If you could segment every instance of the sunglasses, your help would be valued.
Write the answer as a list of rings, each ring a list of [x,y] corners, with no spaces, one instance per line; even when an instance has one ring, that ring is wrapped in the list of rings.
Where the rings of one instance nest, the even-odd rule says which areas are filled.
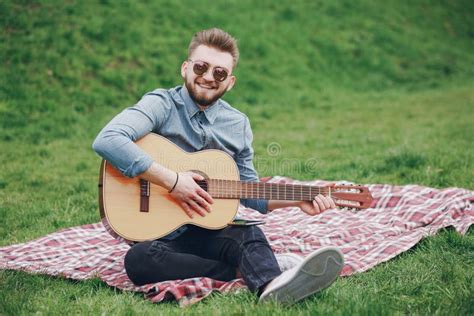
[[[194,61],[190,59],[188,60],[193,63],[193,71],[196,75],[201,76],[203,75],[209,70],[210,66],[208,63],[201,61]],[[214,79],[219,82],[222,82],[227,79],[228,75],[228,71],[225,68],[217,66],[212,68],[212,74]]]

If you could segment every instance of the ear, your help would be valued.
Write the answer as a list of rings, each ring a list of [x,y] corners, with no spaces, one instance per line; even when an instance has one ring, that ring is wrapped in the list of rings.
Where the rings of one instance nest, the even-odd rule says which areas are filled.
[[[181,75],[183,79],[185,78],[185,74],[189,63],[187,62],[189,61],[184,61],[181,66]]]
[[[229,79],[230,80],[228,85],[226,89],[226,91],[230,91],[233,87],[235,85],[236,81],[237,80],[235,76],[231,75]]]

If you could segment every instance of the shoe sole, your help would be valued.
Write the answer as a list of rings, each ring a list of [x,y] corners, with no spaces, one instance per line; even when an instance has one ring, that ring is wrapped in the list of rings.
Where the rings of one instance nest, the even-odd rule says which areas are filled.
[[[293,304],[305,298],[326,288],[334,282],[339,275],[343,267],[344,263],[343,254],[336,248],[328,247],[319,250],[306,257],[300,265],[297,272],[289,280],[265,295],[261,297],[259,301],[263,302],[272,300],[287,305]]]
[[[293,263],[282,265],[280,264],[280,260],[278,260],[278,257],[277,257],[277,261],[279,265],[281,272],[287,271],[288,270],[302,263],[304,259],[304,258],[300,256],[293,253],[286,253],[277,255],[277,256],[282,256],[293,259]]]

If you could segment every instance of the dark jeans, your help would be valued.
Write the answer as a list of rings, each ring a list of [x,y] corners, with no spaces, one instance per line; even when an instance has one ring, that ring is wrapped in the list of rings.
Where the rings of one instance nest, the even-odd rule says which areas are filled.
[[[134,284],[139,285],[163,281],[196,277],[209,277],[217,280],[228,281],[236,278],[237,267],[250,290],[255,291],[276,277],[281,274],[278,264],[267,240],[260,228],[253,226],[236,227],[232,226],[219,230],[208,230],[190,225],[188,229],[181,235],[173,240],[166,240],[162,239],[138,243],[132,246],[125,256],[125,268],[128,276]]]

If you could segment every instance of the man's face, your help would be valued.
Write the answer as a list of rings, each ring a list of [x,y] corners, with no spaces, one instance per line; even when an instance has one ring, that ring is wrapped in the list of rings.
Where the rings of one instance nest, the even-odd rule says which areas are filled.
[[[186,87],[191,97],[198,105],[207,106],[213,103],[233,87],[236,79],[231,73],[233,65],[232,55],[204,45],[201,45],[197,47],[189,58],[191,61],[185,61],[182,65],[181,70],[181,74],[184,79]],[[220,82],[214,78],[213,73],[215,67],[219,67],[225,69],[229,75],[227,77],[224,81]],[[207,71],[201,75],[197,75],[193,70],[196,62],[205,62],[209,67]]]

